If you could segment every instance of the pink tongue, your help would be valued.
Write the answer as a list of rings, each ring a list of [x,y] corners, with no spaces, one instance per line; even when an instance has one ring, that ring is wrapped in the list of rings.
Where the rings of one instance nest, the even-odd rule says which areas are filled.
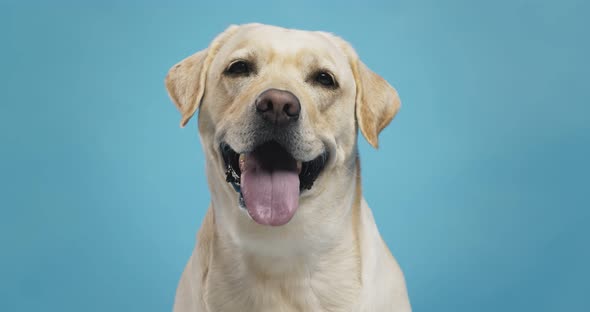
[[[299,194],[299,179],[296,167],[291,170],[278,170],[270,171],[261,167],[257,157],[251,154],[246,157],[245,161],[241,166],[241,189],[245,202],[247,210],[252,219],[259,224],[277,226],[283,225],[290,221],[294,214],[298,206]]]

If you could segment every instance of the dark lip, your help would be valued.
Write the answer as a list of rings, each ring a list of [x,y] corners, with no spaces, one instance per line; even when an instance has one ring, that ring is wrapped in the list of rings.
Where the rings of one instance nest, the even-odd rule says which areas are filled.
[[[329,157],[328,150],[323,150],[325,151],[311,161],[303,162],[302,163],[301,171],[299,175],[300,185],[300,192],[311,189],[313,185],[325,167]],[[239,166],[239,156],[240,154],[234,151],[229,144],[222,142],[220,145],[220,149],[224,162],[225,167],[226,181],[231,184],[236,191],[241,194],[240,180],[241,174]],[[273,141],[269,141],[258,145],[255,149],[270,142],[277,143]]]

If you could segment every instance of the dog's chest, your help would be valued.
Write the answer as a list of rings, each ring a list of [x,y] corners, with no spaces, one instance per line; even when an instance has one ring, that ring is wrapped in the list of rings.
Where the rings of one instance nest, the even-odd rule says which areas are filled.
[[[356,311],[356,304],[358,297],[359,285],[352,280],[342,280],[342,278],[326,276],[318,276],[314,278],[301,278],[285,280],[275,280],[251,278],[247,282],[229,283],[219,283],[208,285],[210,290],[205,296],[206,304],[210,312],[233,311],[283,312],[320,311],[333,312]]]

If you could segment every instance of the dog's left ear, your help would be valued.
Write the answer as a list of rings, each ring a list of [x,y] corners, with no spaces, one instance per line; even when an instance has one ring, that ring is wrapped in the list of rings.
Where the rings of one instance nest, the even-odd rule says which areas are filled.
[[[362,134],[373,147],[378,148],[378,135],[391,121],[397,113],[401,105],[397,91],[385,80],[371,70],[357,58],[353,62],[352,67],[357,89],[356,102],[356,116],[358,124]]]
[[[165,80],[165,84],[170,97],[182,115],[180,126],[184,127],[197,110],[204,94],[205,86],[206,69],[204,69],[204,65],[207,54],[207,48],[194,54],[186,58],[171,68],[168,73]]]
[[[317,32],[321,35],[325,37],[341,49],[348,58],[354,76],[356,87],[356,102],[355,113],[358,125],[362,134],[373,147],[378,148],[378,135],[391,121],[397,113],[401,106],[397,91],[385,80],[377,74],[370,70],[360,59],[350,44],[339,37],[329,33],[321,32]]]

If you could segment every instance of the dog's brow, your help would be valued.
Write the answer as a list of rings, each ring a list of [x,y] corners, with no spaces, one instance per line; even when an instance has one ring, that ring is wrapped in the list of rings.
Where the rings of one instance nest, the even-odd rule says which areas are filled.
[[[256,52],[252,49],[242,48],[244,49],[239,49],[231,53],[227,61],[231,61],[239,59],[250,60],[254,60],[256,56]]]
[[[332,69],[336,68],[336,63],[332,57],[332,56],[328,54],[324,55],[318,55],[312,51],[306,50],[300,50],[295,56],[298,61],[299,65],[306,67],[311,67],[315,69],[321,68],[328,69]]]

